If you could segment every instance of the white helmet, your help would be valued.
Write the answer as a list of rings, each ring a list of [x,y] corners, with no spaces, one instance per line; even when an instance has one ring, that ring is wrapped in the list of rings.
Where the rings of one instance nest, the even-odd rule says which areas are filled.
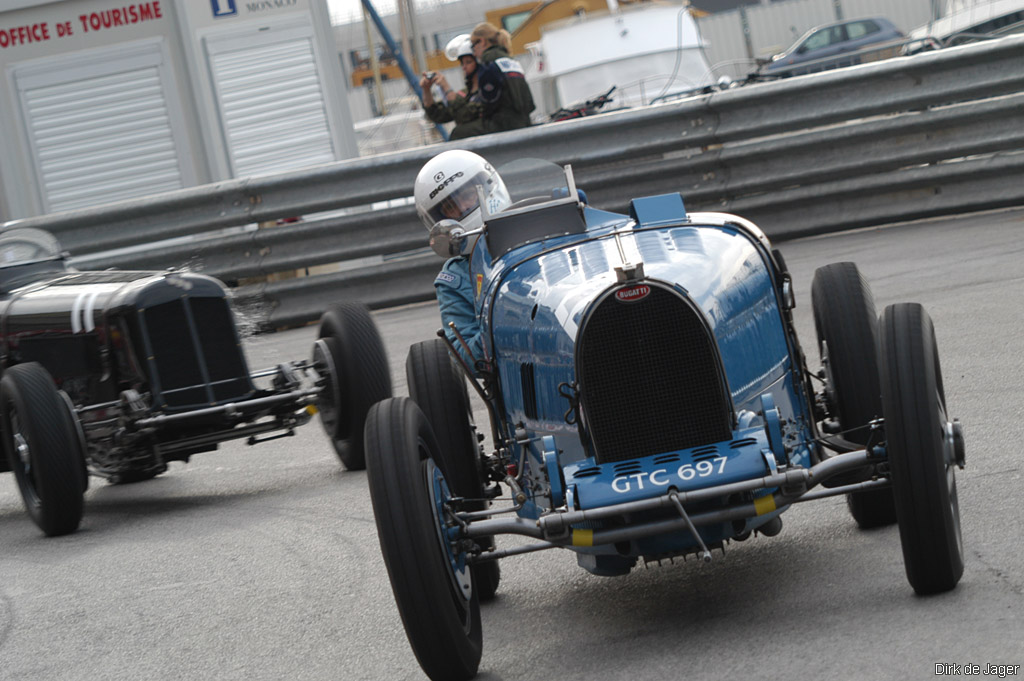
[[[464,56],[475,56],[473,53],[471,38],[470,34],[460,34],[449,41],[445,48],[445,55],[451,61],[458,61]]]
[[[500,212],[512,203],[504,183],[497,171],[483,158],[475,153],[463,150],[449,150],[439,154],[425,164],[417,175],[414,188],[414,196],[418,214],[428,230],[441,219],[457,219],[466,231],[473,230],[483,226],[477,191],[477,186],[482,187],[489,215]]]

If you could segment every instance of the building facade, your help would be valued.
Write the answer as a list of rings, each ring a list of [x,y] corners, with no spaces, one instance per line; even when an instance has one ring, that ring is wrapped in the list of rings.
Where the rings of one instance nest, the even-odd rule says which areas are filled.
[[[357,152],[345,87],[324,0],[8,0],[0,21],[0,222],[113,202],[227,179],[284,171],[357,156]]]

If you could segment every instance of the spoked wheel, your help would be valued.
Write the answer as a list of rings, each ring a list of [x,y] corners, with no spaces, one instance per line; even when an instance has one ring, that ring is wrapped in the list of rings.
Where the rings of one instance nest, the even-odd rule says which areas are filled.
[[[466,499],[480,499],[479,503],[469,505],[467,510],[481,510],[487,506],[481,472],[479,448],[472,425],[471,411],[465,380],[452,363],[446,344],[440,338],[411,345],[406,365],[406,371],[410,397],[420,406],[432,428],[438,443],[437,461],[443,472],[453,493]],[[474,579],[479,598],[483,602],[493,599],[500,581],[500,567],[497,561],[478,563],[473,567]],[[480,538],[479,543],[486,545],[493,543],[493,538]]]
[[[442,470],[435,464],[438,448],[434,434],[421,409],[409,398],[390,398],[371,407],[366,424],[367,473],[380,544],[396,601],[411,646],[422,668],[433,681],[468,679],[475,675],[481,658],[482,642],[479,603],[467,557],[452,541],[458,527],[447,511],[446,502],[453,496]]]
[[[83,496],[86,485],[82,445],[76,428],[75,415],[69,411],[68,404],[56,387],[49,373],[39,364],[34,362],[7,367],[0,382],[0,411],[2,415],[4,447],[29,516],[47,536],[56,536],[71,533],[78,529],[83,513]]]
[[[876,346],[878,321],[870,288],[853,262],[840,262],[817,269],[812,284],[812,304],[820,356],[826,375],[826,401],[830,416],[838,421],[844,439],[856,444],[867,445],[871,435],[867,423],[882,415],[881,395]],[[847,494],[849,512],[861,528],[882,526],[897,522],[891,489],[879,489]]]
[[[391,395],[390,371],[385,351],[377,329],[367,308],[358,304],[344,303],[333,306],[322,315],[317,341],[313,345],[313,360],[325,382],[317,404],[323,426],[339,458],[348,470],[362,470],[365,466],[363,431],[367,411],[374,403]]]
[[[925,310],[918,304],[904,303],[887,307],[880,318],[881,387],[885,417],[885,431],[897,516],[906,571],[910,584],[919,595],[941,592],[955,588],[964,570],[963,547],[954,467],[963,463],[963,441],[958,422],[948,419],[940,365],[932,322]]]

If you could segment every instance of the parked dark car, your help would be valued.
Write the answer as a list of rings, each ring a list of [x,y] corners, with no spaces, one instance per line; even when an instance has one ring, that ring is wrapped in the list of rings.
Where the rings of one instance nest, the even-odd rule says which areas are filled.
[[[772,57],[771,61],[762,67],[760,74],[775,76],[790,76],[818,72],[894,56],[899,52],[899,42],[906,37],[890,20],[880,17],[846,21],[815,27],[806,33],[785,51]],[[883,49],[885,43],[895,43],[889,50]],[[878,49],[865,50],[872,47]]]
[[[0,424],[6,456],[0,457],[0,472],[12,471],[31,519],[49,536],[76,531],[83,515],[83,497],[90,474],[118,484],[149,479],[165,471],[169,461],[188,461],[192,455],[217,449],[219,442],[246,437],[250,445],[290,434],[317,413],[338,456],[348,469],[364,468],[363,425],[369,405],[391,395],[389,369],[379,335],[365,306],[351,303],[336,305],[323,314],[310,359],[282,363],[266,371],[249,372],[225,286],[212,277],[185,271],[123,271],[79,272],[68,268],[57,240],[45,231],[12,227],[0,232]]]
[[[877,317],[869,286],[853,262],[834,263],[817,269],[810,289],[822,369],[810,371],[793,323],[794,287],[783,259],[756,224],[732,214],[687,212],[680,194],[633,198],[625,215],[586,206],[568,169],[547,175],[536,165],[500,171],[514,204],[484,219],[483,230],[465,231],[455,221],[440,221],[431,233],[434,250],[449,257],[475,238],[470,268],[484,349],[467,363],[444,337],[413,344],[406,364],[410,397],[385,399],[372,407],[366,421],[366,466],[381,547],[407,637],[424,671],[435,681],[470,678],[477,672],[482,646],[480,602],[492,598],[499,584],[498,560],[553,548],[571,551],[582,569],[599,576],[626,576],[636,565],[694,555],[706,563],[729,543],[780,534],[783,514],[790,506],[845,494],[853,520],[862,527],[898,524],[908,582],[921,595],[954,589],[964,569],[955,469],[964,465],[964,437],[946,402],[932,319],[916,303],[891,304]],[[470,415],[466,378],[488,408],[493,450],[482,451]],[[552,650],[572,647],[572,629],[548,632]],[[508,639],[525,623],[491,619]],[[501,535],[519,536],[503,545]]]

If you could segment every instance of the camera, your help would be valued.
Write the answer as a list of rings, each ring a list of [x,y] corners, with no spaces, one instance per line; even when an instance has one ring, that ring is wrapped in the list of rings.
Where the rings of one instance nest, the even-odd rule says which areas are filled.
[[[437,72],[433,71],[429,71],[424,73],[424,75],[428,81],[433,82],[435,81],[438,75]]]

